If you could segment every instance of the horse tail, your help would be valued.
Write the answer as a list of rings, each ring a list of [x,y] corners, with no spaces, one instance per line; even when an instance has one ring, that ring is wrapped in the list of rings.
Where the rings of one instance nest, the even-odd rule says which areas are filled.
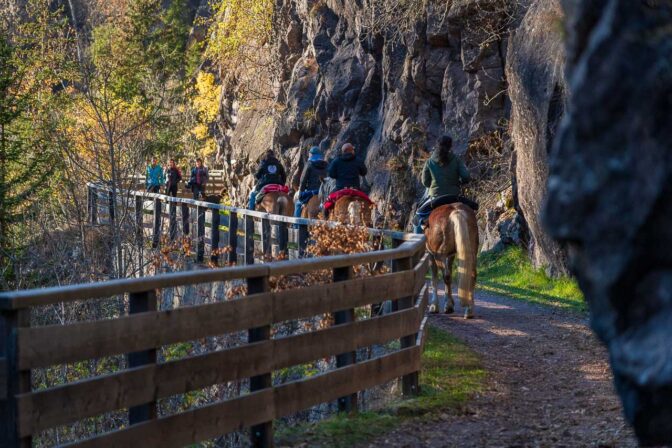
[[[360,225],[361,221],[362,207],[360,201],[356,200],[352,200],[348,205],[348,214],[351,225]]]
[[[293,209],[290,196],[286,195],[280,195],[276,201],[274,213],[275,214],[283,216],[293,216]]]
[[[476,256],[477,248],[473,247],[473,243],[469,229],[468,220],[465,211],[457,210],[450,214],[449,218],[453,225],[455,237],[458,272],[458,296],[462,305],[472,305],[473,297],[473,290],[475,285],[476,269]]]

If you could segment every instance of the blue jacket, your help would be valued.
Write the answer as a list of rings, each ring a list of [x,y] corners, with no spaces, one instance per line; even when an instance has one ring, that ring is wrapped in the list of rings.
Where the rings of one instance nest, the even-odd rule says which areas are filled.
[[[360,176],[365,176],[367,173],[367,169],[363,161],[356,158],[354,154],[345,153],[333,160],[329,166],[328,175],[336,181],[336,189],[339,190],[346,188],[360,188]]]
[[[149,164],[146,169],[146,187],[157,186],[162,186],[165,182],[164,171],[160,164],[158,164],[153,166]]]

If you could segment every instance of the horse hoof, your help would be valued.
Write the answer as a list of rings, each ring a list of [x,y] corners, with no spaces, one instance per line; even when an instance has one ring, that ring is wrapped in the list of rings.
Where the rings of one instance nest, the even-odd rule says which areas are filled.
[[[447,314],[453,314],[454,312],[454,308],[452,307],[448,308],[447,308],[444,313]]]
[[[438,309],[436,305],[430,305],[429,309],[429,313],[432,314],[438,314]]]
[[[464,313],[464,319],[473,319],[475,316],[472,308],[470,307],[466,307]]]

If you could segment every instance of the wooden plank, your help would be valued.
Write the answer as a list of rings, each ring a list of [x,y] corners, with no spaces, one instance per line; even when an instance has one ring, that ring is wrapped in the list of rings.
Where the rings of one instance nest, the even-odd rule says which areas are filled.
[[[144,446],[178,447],[209,439],[244,427],[248,427],[277,418],[290,415],[298,411],[333,399],[337,396],[349,394],[384,383],[420,367],[420,347],[416,346],[378,358],[325,373],[308,379],[258,391],[239,398],[217,403],[190,411],[136,425],[78,443],[65,446],[90,447],[104,447],[135,446],[140,440]]]
[[[262,295],[238,300],[183,308],[159,312],[150,312],[102,321],[85,322],[69,325],[54,325],[21,329],[18,336],[21,349],[19,355],[19,365],[23,368],[33,368],[135,351],[139,351],[183,341],[192,340],[207,336],[242,330],[266,324],[272,320],[271,308],[268,303],[268,296]]]
[[[115,280],[102,283],[96,283],[0,293],[0,309],[13,309],[108,296],[171,287],[257,276],[256,271],[246,271],[254,267],[241,267],[173,273],[141,278]],[[329,269],[396,259],[412,256],[418,250],[424,250],[424,241],[421,246],[416,242],[401,244],[399,248],[360,254],[342,255],[279,262],[267,264],[265,268],[270,270],[270,275],[286,275],[324,269]],[[251,250],[250,246],[245,250]]]
[[[421,259],[419,263],[415,266],[414,271],[415,280],[414,281],[414,292],[420,291],[427,282],[426,275],[428,271],[429,265],[429,255],[425,254]]]
[[[21,368],[34,368],[134,351],[138,351],[173,343],[214,335],[243,330],[253,327],[366,305],[378,300],[413,294],[413,271],[398,273],[277,292],[252,295],[240,300],[195,306],[166,311],[145,313],[108,320],[76,323],[69,325],[54,325],[19,329],[18,337],[21,348],[19,359]],[[262,275],[268,271],[260,264],[257,271]]]
[[[392,353],[388,355],[338,369],[307,379],[279,386],[274,389],[275,418],[287,416],[309,407],[385,383],[403,375],[420,369],[420,347],[415,346]]]
[[[328,356],[382,343],[417,332],[424,313],[410,309],[375,318],[332,327],[314,332],[260,342],[161,364],[130,369],[117,373],[89,379],[41,391],[20,395],[18,401],[20,434],[27,435],[113,410],[125,408],[202,388],[214,384],[219,384],[320,359]]]
[[[66,446],[85,448],[91,447],[102,448],[108,447],[112,448],[137,446],[156,447],[181,447],[212,438],[249,426],[273,419],[273,389],[266,389],[242,397],[209,405],[193,410],[143,423]]]

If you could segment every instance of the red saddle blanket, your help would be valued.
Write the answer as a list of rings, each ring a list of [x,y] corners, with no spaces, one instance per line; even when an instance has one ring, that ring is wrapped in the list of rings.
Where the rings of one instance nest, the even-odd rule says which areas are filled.
[[[289,187],[284,185],[274,184],[270,184],[263,187],[260,193],[263,195],[264,194],[276,192],[287,194],[289,193]]]
[[[352,196],[360,198],[366,201],[371,204],[373,203],[367,195],[361,191],[354,189],[347,188],[335,192],[330,194],[327,200],[324,204],[324,210],[327,211],[333,208],[338,200],[343,197]]]

